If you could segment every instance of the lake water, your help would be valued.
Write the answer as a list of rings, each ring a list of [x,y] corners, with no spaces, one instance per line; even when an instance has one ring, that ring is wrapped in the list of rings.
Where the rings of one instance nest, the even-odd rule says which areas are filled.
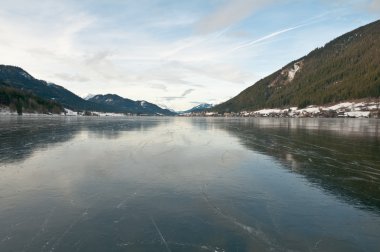
[[[360,119],[253,119],[128,117],[124,118],[44,117],[1,117],[0,122],[0,251],[241,251],[380,251],[380,120]]]

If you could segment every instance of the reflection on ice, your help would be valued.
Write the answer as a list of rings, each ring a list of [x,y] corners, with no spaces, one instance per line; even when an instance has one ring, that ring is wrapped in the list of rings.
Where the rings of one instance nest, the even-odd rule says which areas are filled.
[[[338,251],[376,250],[380,245],[380,211],[379,186],[380,172],[378,122],[373,120],[280,119],[147,118],[14,118],[0,118],[0,251],[242,251],[289,251]]]
[[[16,117],[2,117],[0,120],[0,150],[0,162],[15,162],[27,158],[32,154],[34,150],[50,148],[52,144],[57,144],[69,141],[82,132],[88,132],[89,137],[112,139],[116,139],[121,136],[121,133],[127,131],[145,131],[157,126],[163,121],[156,120],[127,119],[107,118],[107,120],[101,118],[87,118],[65,117],[55,117],[51,118],[47,117],[42,118],[34,117],[28,117],[24,118]]]
[[[318,120],[312,119],[303,123],[304,127],[284,127],[284,123],[281,119],[276,123],[275,119],[270,119],[265,122],[257,123],[256,120],[251,121],[235,122],[232,127],[227,124],[222,127],[240,139],[242,143],[250,149],[273,157],[286,167],[308,178],[311,182],[320,186],[336,195],[353,202],[360,201],[364,206],[380,208],[379,188],[380,182],[380,162],[378,153],[380,153],[380,136],[378,120],[341,120],[319,119],[320,124],[317,125]],[[348,130],[335,130],[339,127],[333,123],[341,125],[344,121]],[[291,119],[289,124],[294,125],[296,120]]]

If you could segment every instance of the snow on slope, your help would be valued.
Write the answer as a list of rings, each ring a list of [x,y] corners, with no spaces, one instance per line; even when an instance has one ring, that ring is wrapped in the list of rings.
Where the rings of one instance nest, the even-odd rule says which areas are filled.
[[[88,100],[94,97],[95,96],[97,95],[89,94],[87,94],[81,97],[85,100]]]
[[[264,109],[251,112],[244,111],[240,113],[246,116],[254,115],[261,116],[265,116],[282,115],[286,114],[291,117],[305,116],[306,115],[312,116],[316,116],[325,114],[329,112],[333,112],[337,113],[339,117],[353,117],[357,118],[362,117],[370,117],[371,111],[375,111],[379,109],[380,103],[372,102],[365,103],[363,102],[358,103],[350,102],[344,102],[335,105],[326,107],[322,106],[315,106],[311,105],[306,108],[300,109],[294,107],[286,109]]]
[[[293,68],[289,70],[288,75],[288,80],[291,82],[294,78],[296,74],[301,68],[301,66],[302,62],[298,62],[294,64]]]

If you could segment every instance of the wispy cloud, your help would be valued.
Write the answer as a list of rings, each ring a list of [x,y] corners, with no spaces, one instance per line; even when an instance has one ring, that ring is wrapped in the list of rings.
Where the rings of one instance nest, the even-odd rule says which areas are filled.
[[[376,12],[380,11],[380,0],[372,0],[369,7],[371,11],[376,11]]]
[[[182,99],[184,98],[191,93],[195,91],[195,89],[188,89],[184,91],[181,96],[171,96],[161,97],[167,101],[170,101],[178,99]]]
[[[237,50],[245,48],[250,47],[261,42],[265,41],[278,36],[285,33],[301,28],[310,24],[303,24],[301,25],[300,25],[284,29],[274,32],[260,38],[253,40],[249,42],[244,43],[230,50],[229,52],[233,52]]]
[[[365,11],[378,13],[380,10],[380,0],[320,0],[322,3],[330,5],[332,4],[346,7],[349,6],[357,10],[361,11]]]
[[[66,81],[68,81],[73,82],[71,81],[80,82],[86,82],[90,80],[86,77],[78,75],[72,75],[65,73],[58,73],[54,75],[56,77],[60,79]]]
[[[194,91],[196,90],[193,89],[188,89],[184,91],[182,95],[182,97],[184,97],[193,92]]]
[[[109,0],[105,9],[104,1],[75,1],[71,0],[51,1],[3,0],[1,4],[0,13],[0,52],[3,64],[17,65],[24,68],[35,77],[59,84],[80,95],[87,93],[115,93],[135,100],[144,99],[180,110],[190,107],[192,101],[219,102],[237,94],[260,78],[274,71],[279,67],[321,45],[340,34],[362,24],[347,21],[339,23],[336,17],[344,13],[349,21],[360,18],[361,22],[373,21],[376,12],[380,7],[380,0],[331,0],[306,1],[292,0],[255,0],[189,1],[160,0],[156,1],[127,1]],[[325,17],[324,22],[318,23],[306,18],[317,16],[334,8],[346,10],[335,14],[330,14]],[[301,29],[313,22],[309,29]],[[307,20],[297,26],[298,20]],[[293,36],[281,36],[291,32]],[[323,32],[316,34],[315,28]]]
[[[160,98],[166,101],[170,101],[168,102],[175,100],[184,98],[180,96],[165,96]]]
[[[196,24],[196,29],[199,33],[203,34],[210,33],[227,28],[236,23],[246,18],[250,15],[255,11],[266,5],[270,4],[273,0],[228,0],[225,4],[218,8],[216,11],[205,17]]]
[[[149,86],[155,89],[158,89],[163,91],[167,91],[167,86],[163,84],[152,84]]]

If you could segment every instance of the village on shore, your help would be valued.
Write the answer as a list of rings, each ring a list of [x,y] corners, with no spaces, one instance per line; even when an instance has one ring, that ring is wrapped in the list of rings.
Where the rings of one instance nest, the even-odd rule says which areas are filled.
[[[293,118],[315,117],[326,118],[380,118],[380,102],[346,102],[327,107],[323,106],[314,106],[312,105],[305,108],[299,109],[296,107],[292,107],[284,109],[265,109],[253,111],[230,112],[226,112],[222,113],[206,111],[190,113],[181,114],[180,116],[194,117],[270,117]]]
[[[380,102],[372,101],[370,102],[347,102],[341,103],[331,106],[310,106],[300,109],[296,107],[292,107],[283,109],[265,109],[253,111],[229,112],[222,113],[205,110],[200,112],[182,113],[177,114],[176,116],[185,117],[262,117],[285,118],[380,118]],[[72,116],[98,116],[103,117],[107,116],[110,117],[133,116],[149,116],[151,115],[124,113],[113,113],[99,112],[83,111],[77,112],[69,109],[65,109],[65,112],[60,114],[54,114],[24,113],[22,114],[27,116],[40,115]],[[17,115],[17,111],[12,111],[6,107],[0,107],[0,115]],[[152,116],[165,116],[158,113]]]

